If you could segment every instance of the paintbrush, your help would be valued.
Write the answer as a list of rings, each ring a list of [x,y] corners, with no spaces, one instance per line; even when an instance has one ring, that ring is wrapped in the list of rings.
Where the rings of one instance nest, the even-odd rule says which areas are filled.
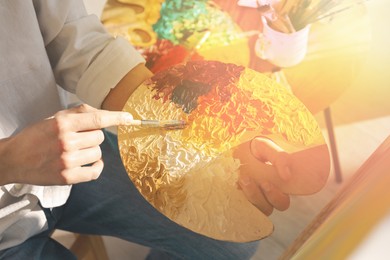
[[[144,119],[140,120],[132,120],[129,125],[134,126],[146,127],[151,128],[161,128],[165,130],[178,130],[183,129],[187,126],[187,122],[183,120],[157,120]]]

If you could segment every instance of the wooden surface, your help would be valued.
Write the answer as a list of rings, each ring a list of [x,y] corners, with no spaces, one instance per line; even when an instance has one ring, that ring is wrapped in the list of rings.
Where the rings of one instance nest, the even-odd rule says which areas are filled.
[[[355,174],[304,230],[301,234],[292,244],[281,257],[281,259],[346,259],[359,245],[367,235],[375,226],[388,212],[390,208],[390,189],[387,187],[390,182],[390,147],[390,138],[389,136]]]

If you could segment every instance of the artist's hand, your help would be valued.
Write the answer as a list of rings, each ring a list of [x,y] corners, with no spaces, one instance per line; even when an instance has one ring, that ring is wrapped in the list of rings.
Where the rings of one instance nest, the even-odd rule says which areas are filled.
[[[330,163],[329,152],[326,144],[321,144],[314,146],[296,149],[294,152],[289,153],[285,151],[273,141],[265,137],[258,137],[244,144],[236,150],[235,157],[239,158],[241,163],[239,183],[248,200],[266,214],[271,214],[274,208],[280,210],[286,210],[289,206],[289,195],[307,195],[316,193],[325,186],[330,170]]]
[[[289,195],[282,192],[278,184],[268,179],[266,175],[266,168],[261,168],[259,162],[270,165],[269,167],[275,168],[281,181],[289,181],[291,174],[289,169],[290,159],[290,155],[282,150],[282,149],[269,139],[260,137],[254,139],[248,143],[251,154],[241,158],[243,165],[239,179],[239,184],[244,193],[249,201],[265,214],[270,215],[273,211],[274,208],[282,211],[288,209],[290,203],[290,199]]]
[[[132,118],[131,114],[123,112],[111,112],[103,110],[98,110],[86,105],[82,105],[71,109],[58,112],[52,117],[37,123],[26,128],[14,136],[6,139],[0,140],[0,152],[1,156],[0,160],[1,184],[14,183],[22,183],[42,185],[52,185],[71,184],[93,180],[99,176],[103,168],[103,163],[101,159],[102,154],[99,145],[104,141],[104,136],[101,128],[117,125],[123,125],[129,122]]]

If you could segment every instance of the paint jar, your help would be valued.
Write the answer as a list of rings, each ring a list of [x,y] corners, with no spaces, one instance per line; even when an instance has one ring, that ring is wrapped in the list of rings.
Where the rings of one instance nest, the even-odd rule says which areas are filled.
[[[290,33],[286,33],[275,30],[269,26],[265,17],[262,17],[263,27],[262,33],[260,33],[255,45],[255,51],[256,55],[262,59],[267,60],[273,64],[280,67],[290,67],[296,65],[301,62],[304,58],[307,52],[308,38],[309,37],[310,25],[308,25],[302,29],[298,31]]]

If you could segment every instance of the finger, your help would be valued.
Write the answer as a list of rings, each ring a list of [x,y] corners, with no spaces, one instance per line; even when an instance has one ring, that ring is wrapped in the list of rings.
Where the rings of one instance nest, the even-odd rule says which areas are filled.
[[[277,170],[278,174],[282,180],[287,181],[291,179],[291,173],[289,167],[289,154],[287,153],[279,146],[271,140],[267,138],[261,137],[257,137],[252,140],[251,145],[251,151],[254,156],[259,160],[265,163],[268,163],[275,166]]]
[[[123,125],[129,125],[133,120],[133,116],[129,113],[126,112],[97,110],[89,113],[69,114],[62,118],[57,120],[64,120],[68,121],[63,123],[70,128],[69,130],[77,132],[104,128],[112,126]]]
[[[239,184],[243,192],[248,200],[249,201],[261,211],[265,214],[269,215],[273,212],[273,208],[264,196],[261,190],[258,186],[250,177],[243,175],[241,175],[239,179]]]
[[[104,135],[103,131],[99,129],[100,130],[94,130],[74,133],[74,132],[70,133],[66,138],[67,140],[63,142],[64,144],[64,150],[67,151],[72,151],[79,150],[83,149],[100,145],[104,140]]]
[[[265,163],[270,162],[271,164],[273,163],[278,152],[283,151],[282,149],[271,140],[269,138],[261,137],[257,137],[253,139],[252,140],[250,146],[251,151],[254,157],[261,161]]]
[[[261,188],[269,203],[275,208],[281,211],[283,211],[289,208],[290,204],[290,197],[284,193],[274,187],[271,183],[267,182],[263,182],[262,184],[261,182]]]
[[[91,164],[101,159],[102,155],[102,154],[101,150],[99,146],[94,146],[96,147],[87,148],[82,150],[78,150],[71,152],[65,153],[62,157],[62,165],[63,163],[65,169],[70,169],[78,167],[85,165]]]
[[[78,167],[64,171],[63,175],[64,179],[62,182],[65,184],[74,184],[96,180],[100,175],[103,169],[104,165],[102,160],[99,160],[89,166]]]

